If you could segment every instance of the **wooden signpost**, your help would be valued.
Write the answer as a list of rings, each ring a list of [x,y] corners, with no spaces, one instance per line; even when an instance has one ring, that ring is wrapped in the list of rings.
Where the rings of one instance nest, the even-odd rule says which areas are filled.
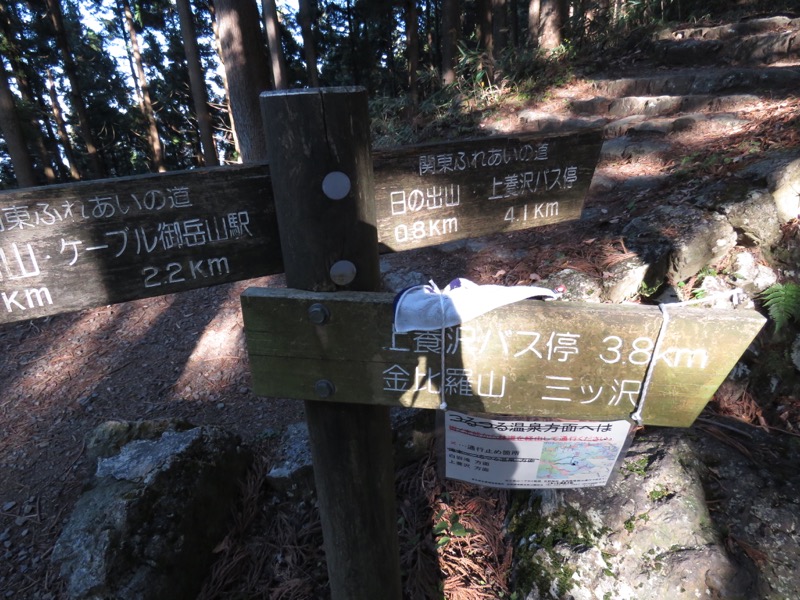
[[[274,133],[268,140],[269,156],[273,157],[275,200],[288,286],[306,290],[377,290],[379,283],[378,243],[372,189],[367,98],[364,89],[336,88],[261,94],[262,112],[266,130]],[[396,520],[392,439],[388,408],[371,404],[356,396],[341,395],[330,381],[320,380],[309,383],[316,392],[315,400],[336,396],[337,402],[306,401],[305,406],[332,599],[346,600],[385,598],[393,600],[402,598]],[[319,322],[326,321],[323,311],[310,317]]]
[[[765,321],[754,311],[714,311],[681,307],[669,309],[670,321],[656,307],[527,301],[508,306],[444,332],[393,333],[391,296],[379,293],[378,251],[396,251],[578,218],[601,149],[602,130],[547,136],[516,135],[411,147],[370,153],[366,93],[358,88],[270,92],[261,98],[271,165],[231,167],[30,189],[0,194],[0,324],[185,290],[284,271],[290,290],[250,289],[241,297],[255,389],[259,395],[305,399],[333,599],[401,598],[388,406],[438,408],[443,397],[452,409],[496,414],[607,420],[625,418],[640,407],[644,424],[690,426]]]

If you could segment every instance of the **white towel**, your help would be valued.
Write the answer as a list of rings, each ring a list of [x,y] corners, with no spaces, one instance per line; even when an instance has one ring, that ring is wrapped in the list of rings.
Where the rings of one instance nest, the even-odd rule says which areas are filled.
[[[411,287],[399,293],[394,301],[394,326],[397,333],[412,331],[432,331],[454,326],[468,321],[499,307],[532,297],[551,299],[559,298],[561,294],[546,288],[531,286],[518,286],[508,287],[496,285],[478,285],[468,280],[459,278],[454,280],[442,291],[433,283]]]

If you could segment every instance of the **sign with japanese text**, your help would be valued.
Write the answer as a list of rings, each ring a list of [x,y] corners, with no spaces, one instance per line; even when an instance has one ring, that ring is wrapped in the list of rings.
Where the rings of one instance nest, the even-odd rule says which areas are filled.
[[[741,310],[709,310],[690,307],[671,308],[669,324],[662,332],[662,313],[654,306],[525,301],[503,307],[459,326],[442,331],[415,331],[401,334],[393,332],[393,295],[346,292],[331,294],[251,288],[241,298],[255,392],[265,396],[316,399],[315,381],[328,380],[336,391],[330,398],[363,398],[368,403],[438,409],[443,394],[449,409],[487,414],[524,415],[608,421],[627,418],[644,401],[643,419],[646,424],[690,426],[766,320],[757,312]],[[331,314],[328,324],[315,326],[306,314],[313,303],[322,303]],[[652,364],[652,376],[647,398],[643,397],[643,381]],[[659,331],[663,337],[658,353],[654,352]]]
[[[544,137],[540,134],[524,134],[432,144],[374,153],[375,193],[379,241],[385,248],[397,251],[505,231],[525,229],[579,218],[602,146],[602,129]]]
[[[631,427],[629,421],[535,421],[494,417],[487,418],[450,411],[444,411],[445,473],[447,477],[485,486],[510,489],[591,487],[606,485],[626,443]]]
[[[170,293],[281,272],[283,267],[268,164],[138,176],[0,192],[0,324]],[[427,246],[463,238],[532,227],[578,218],[599,154],[602,135],[597,130],[548,137],[523,135],[393,149],[374,153],[375,199],[381,248],[385,251]]]
[[[32,318],[95,306],[181,291],[276,272],[281,266],[277,229],[270,205],[271,190],[267,166],[210,169],[27,189],[0,195],[0,323]]]

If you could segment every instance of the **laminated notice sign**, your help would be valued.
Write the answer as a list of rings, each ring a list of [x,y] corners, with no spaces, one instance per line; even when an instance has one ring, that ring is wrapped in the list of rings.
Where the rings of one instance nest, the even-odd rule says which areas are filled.
[[[515,489],[538,488],[574,488],[606,485],[631,431],[631,423],[627,421],[525,421],[518,418],[486,418],[449,411],[445,413],[445,477],[491,487]]]

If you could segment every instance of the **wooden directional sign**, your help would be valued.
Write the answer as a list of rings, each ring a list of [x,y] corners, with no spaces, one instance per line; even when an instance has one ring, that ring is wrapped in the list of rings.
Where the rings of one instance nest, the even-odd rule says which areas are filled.
[[[259,276],[280,269],[280,251],[273,205],[264,200],[272,196],[268,168],[264,165],[249,167],[231,167],[115,179],[20,190],[0,195],[0,323],[49,315]]]
[[[545,137],[531,134],[439,143],[373,153],[377,218],[379,240],[383,247],[395,251],[432,245],[458,239],[529,228],[578,218],[600,154],[603,136],[601,128]]]
[[[657,357],[652,354],[664,318],[655,306],[526,301],[506,306],[446,332],[444,341],[439,331],[393,334],[392,295],[343,292],[333,294],[250,288],[241,297],[254,389],[258,395],[318,400],[320,390],[336,391],[327,400],[358,399],[375,404],[437,408],[442,380],[449,409],[494,414],[600,420],[627,418],[638,406],[648,365],[654,361],[650,386],[644,402],[643,422],[651,425],[690,426],[766,321],[756,311],[704,309],[678,306],[671,308]],[[313,324],[310,315],[318,322],[320,315],[329,314],[325,325]],[[444,344],[445,370],[442,378],[441,353]],[[329,381],[333,386],[319,388],[319,381]]]
[[[283,269],[269,168],[264,164],[102,180],[0,193],[0,324],[245,279],[278,272]],[[434,245],[457,239],[548,224],[578,217],[599,155],[602,134],[595,130],[549,137],[522,135],[394,149],[375,153],[375,198],[381,247],[385,251]]]

